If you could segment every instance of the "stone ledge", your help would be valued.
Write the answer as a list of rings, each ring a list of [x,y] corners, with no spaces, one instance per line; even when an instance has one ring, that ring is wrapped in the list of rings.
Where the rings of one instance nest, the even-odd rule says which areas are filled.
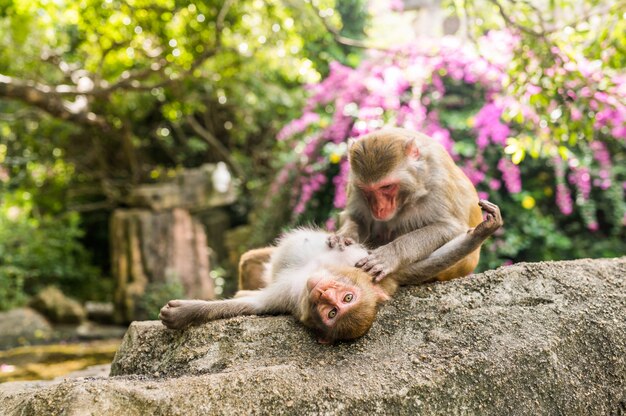
[[[1,414],[120,414],[131,415],[156,414],[179,415],[228,414],[378,414],[403,415],[505,414],[516,415],[559,414],[611,415],[626,412],[626,258],[519,264],[455,281],[405,288],[382,309],[372,330],[359,341],[331,346],[320,345],[290,317],[246,317],[219,321],[179,332],[166,330],[159,322],[137,322],[131,325],[112,365],[112,377],[71,380],[49,385],[32,383],[0,385]]]

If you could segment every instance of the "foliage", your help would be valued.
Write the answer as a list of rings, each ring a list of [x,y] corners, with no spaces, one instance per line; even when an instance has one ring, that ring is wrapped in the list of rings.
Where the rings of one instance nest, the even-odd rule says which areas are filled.
[[[136,311],[133,315],[138,319],[149,320],[157,320],[161,307],[167,303],[170,299],[181,299],[185,297],[184,287],[180,281],[174,280],[164,282],[155,282],[148,284],[144,293],[141,298],[137,299]]]
[[[90,257],[79,241],[83,233],[80,228],[79,217],[75,214],[70,214],[61,218],[44,217],[40,219],[29,218],[21,212],[21,208],[7,203],[0,212],[0,309],[7,309],[24,304],[28,296],[34,294],[49,284],[56,284],[67,294],[83,299],[101,299],[107,294],[101,280],[99,271],[90,265]]]
[[[82,239],[77,217],[63,213],[78,210],[98,229],[106,229],[106,212],[126,203],[127,192],[136,183],[156,181],[182,167],[194,167],[207,162],[226,161],[242,185],[244,196],[239,212],[245,215],[249,194],[265,186],[263,178],[273,171],[273,138],[284,121],[294,117],[303,100],[302,83],[319,80],[331,60],[358,61],[359,51],[336,44],[311,5],[298,1],[254,1],[210,0],[200,2],[161,0],[150,1],[90,0],[68,2],[0,0],[0,135],[0,203],[22,210],[17,221],[4,221],[0,227],[6,252],[2,262],[20,269],[4,276],[12,276],[7,291],[21,293],[21,280],[29,290],[37,275],[45,280],[61,279],[61,283],[75,280],[87,267],[86,255],[77,240],[84,239],[92,249],[107,246],[107,233],[91,231],[91,235]],[[333,13],[334,0],[316,2],[318,9],[330,15],[329,22],[353,36],[362,36],[365,17],[359,14],[366,0],[337,0],[340,13]],[[55,273],[43,276],[56,257],[60,262]],[[360,16],[342,26],[342,16]],[[62,252],[56,245],[67,244]],[[100,257],[97,264],[107,265]]]
[[[345,61],[358,59],[358,53],[336,44],[315,15],[316,10],[298,1],[288,7],[281,1],[221,1],[191,2],[162,0],[150,2],[107,0],[87,0],[63,3],[36,0],[26,1],[4,1],[0,9],[0,29],[5,34],[0,41],[0,100],[0,105],[7,114],[0,123],[16,133],[2,133],[2,142],[25,141],[19,150],[9,146],[10,156],[47,155],[36,151],[52,142],[82,174],[77,180],[96,182],[104,199],[115,206],[122,199],[129,180],[135,183],[157,179],[171,168],[196,166],[207,161],[225,160],[240,178],[251,177],[249,187],[260,186],[254,173],[269,169],[271,137],[300,104],[302,95],[299,85],[319,79],[331,60]],[[363,5],[364,0],[341,0],[341,13],[353,17]],[[351,34],[363,33],[363,18],[343,27]],[[51,136],[50,122],[45,113],[66,121],[56,128],[56,136]],[[332,11],[333,1],[323,1],[319,6]],[[28,139],[31,135],[43,140],[43,146]],[[335,12],[333,23],[341,21]]]
[[[335,63],[328,77],[312,88],[310,97],[301,117],[285,126],[278,137],[294,146],[293,157],[279,174],[274,184],[273,195],[290,200],[295,214],[291,219],[292,224],[303,222],[324,222],[329,229],[335,228],[335,214],[345,206],[348,165],[345,155],[348,137],[357,137],[389,124],[426,132],[444,146],[478,189],[481,195],[500,205],[506,222],[505,231],[484,250],[481,267],[492,267],[511,261],[619,255],[624,253],[625,220],[624,187],[626,176],[622,114],[626,114],[624,76],[610,68],[597,68],[586,82],[569,86],[568,108],[579,108],[582,114],[597,114],[588,121],[593,124],[594,134],[586,137],[580,119],[569,117],[566,126],[580,140],[565,140],[552,147],[548,141],[529,146],[530,157],[521,163],[526,152],[521,144],[533,137],[536,125],[543,130],[543,137],[553,137],[555,126],[542,122],[546,117],[528,96],[518,97],[507,87],[514,75],[508,64],[520,38],[505,32],[492,31],[478,40],[476,47],[445,38],[439,44],[403,47],[391,52],[374,54],[355,70]],[[555,105],[547,117],[558,118],[568,109]],[[605,243],[590,244],[588,232],[594,232]],[[590,100],[582,93],[588,88],[603,99]],[[577,66],[569,72],[582,70]]]

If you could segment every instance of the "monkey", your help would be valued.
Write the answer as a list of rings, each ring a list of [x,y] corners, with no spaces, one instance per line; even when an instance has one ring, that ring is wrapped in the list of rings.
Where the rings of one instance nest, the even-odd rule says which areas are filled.
[[[343,248],[354,242],[359,242],[372,251],[355,265],[368,273],[378,282],[392,273],[403,284],[416,284],[422,282],[419,263],[442,245],[482,222],[482,215],[476,190],[468,178],[454,162],[444,147],[426,135],[400,128],[389,128],[370,133],[350,143],[348,153],[350,168],[346,207],[340,215],[340,229],[327,240],[331,247]],[[480,252],[480,245],[466,256],[430,278],[442,281],[470,274],[478,264]]]
[[[165,326],[171,329],[182,329],[189,325],[242,315],[290,314],[315,332],[320,343],[332,343],[338,340],[349,340],[361,337],[369,330],[375,318],[379,306],[393,296],[399,284],[410,284],[415,278],[407,279],[399,274],[397,278],[392,275],[378,283],[374,282],[370,274],[354,265],[357,261],[367,255],[366,246],[353,242],[343,246],[329,247],[328,242],[333,236],[327,232],[311,229],[300,229],[284,235],[271,251],[270,261],[265,266],[266,277],[255,281],[260,282],[271,281],[268,285],[261,288],[249,287],[238,292],[233,299],[213,301],[191,300],[171,300],[161,309],[159,317]],[[488,213],[486,219],[477,226],[454,238],[433,252],[425,259],[414,264],[412,270],[417,277],[424,280],[439,273],[468,255],[481,245],[484,240],[503,224],[498,206],[481,200],[481,207]],[[249,262],[254,255],[265,258],[269,252],[265,249],[242,257],[242,263]]]
[[[270,277],[265,271],[265,266],[270,260],[271,254],[274,249],[273,247],[266,247],[247,251],[241,257],[239,262],[238,273],[239,278],[238,285],[239,289],[251,288],[258,289],[266,286],[270,283],[269,278]]]

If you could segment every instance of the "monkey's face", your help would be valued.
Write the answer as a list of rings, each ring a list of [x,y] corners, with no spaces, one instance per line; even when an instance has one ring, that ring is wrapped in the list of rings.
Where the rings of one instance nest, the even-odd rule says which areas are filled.
[[[310,278],[307,282],[307,287],[309,291],[309,300],[315,312],[324,326],[330,328],[356,305],[359,304],[362,293],[361,289],[348,280],[342,277],[334,277],[318,275]]]
[[[400,185],[400,181],[392,178],[388,178],[382,181],[372,184],[359,184],[357,185],[368,205],[373,218],[380,221],[387,221],[392,219],[395,215],[397,211]]]
[[[413,179],[409,171],[420,157],[420,153],[412,133],[403,129],[388,129],[371,133],[352,143],[349,152],[349,156],[351,171],[351,184],[355,186],[369,210],[374,220],[381,221],[390,221],[404,204],[405,194],[405,187],[414,190]]]
[[[371,326],[376,316],[378,303],[387,300],[388,296],[377,285],[373,284],[369,275],[360,269],[351,267],[322,271],[308,279],[303,305],[306,310],[302,316],[302,322],[318,330],[318,342],[325,343],[331,343],[337,340],[346,340],[358,338],[366,333]]]

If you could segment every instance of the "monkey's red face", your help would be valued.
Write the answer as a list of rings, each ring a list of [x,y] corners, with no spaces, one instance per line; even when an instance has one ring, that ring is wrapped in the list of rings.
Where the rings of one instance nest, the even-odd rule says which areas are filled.
[[[396,213],[398,202],[399,181],[395,180],[384,180],[373,184],[360,184],[358,185],[368,203],[372,215],[376,220],[385,221],[391,220]]]
[[[323,324],[327,327],[333,327],[336,322],[360,301],[360,289],[347,280],[332,278],[327,278],[319,276],[313,276],[307,282],[307,287],[309,291],[309,300],[317,312]]]

